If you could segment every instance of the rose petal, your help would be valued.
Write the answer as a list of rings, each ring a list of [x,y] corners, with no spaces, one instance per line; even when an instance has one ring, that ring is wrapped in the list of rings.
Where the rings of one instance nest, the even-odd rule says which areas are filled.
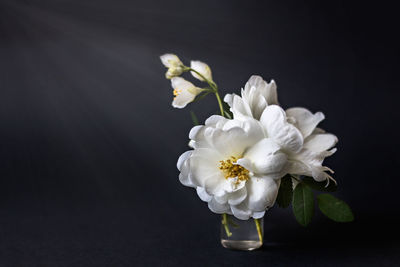
[[[308,136],[304,143],[304,148],[306,148],[310,150],[315,152],[319,152],[330,149],[331,148],[338,142],[338,140],[336,136],[332,134],[315,134]]]
[[[275,180],[267,176],[259,177],[253,177],[249,180],[248,180],[246,184],[248,195],[248,208],[254,211],[260,212],[264,211],[270,207],[272,207],[275,202],[278,192],[279,184],[279,180]]]
[[[237,205],[244,201],[246,199],[247,195],[247,190],[245,186],[244,185],[241,189],[237,190],[234,192],[229,194],[228,203],[231,205]]]
[[[295,123],[294,124],[301,132],[304,138],[305,138],[311,134],[319,123],[325,118],[323,113],[319,112],[313,114],[308,110],[304,108],[298,108],[300,107],[296,108],[291,108],[286,110],[286,115],[295,119]]]
[[[259,219],[263,217],[264,217],[265,213],[265,211],[261,212],[253,212],[253,216],[251,216],[255,219]]]
[[[215,199],[212,199],[208,202],[208,206],[211,211],[218,214],[222,214],[224,213],[231,214],[230,206],[227,204],[222,204],[218,203]]]
[[[270,137],[284,149],[293,152],[297,152],[302,148],[303,142],[303,138],[301,132],[293,125],[287,122],[285,113],[283,109],[276,105],[271,105],[266,108],[263,113],[261,117],[260,121],[267,133],[268,137]]]
[[[268,105],[278,105],[277,94],[277,87],[275,81],[273,80],[272,79],[270,83],[268,83],[260,76],[254,75],[253,74],[248,81],[245,86],[245,92],[247,88],[249,88],[254,87],[265,99],[267,101]]]
[[[212,196],[207,193],[205,189],[201,187],[197,187],[196,190],[197,193],[199,197],[202,201],[207,202],[211,201],[212,197]]]
[[[248,208],[245,202],[240,203],[242,204],[236,205],[232,205],[231,208],[233,215],[237,218],[241,220],[247,220],[251,217],[253,212],[249,209]]]
[[[251,160],[251,164],[245,160],[238,161],[238,163],[247,169],[243,164],[244,164],[251,168],[251,171],[255,173],[261,174],[276,173],[281,171],[286,162],[287,156],[282,153],[276,153],[281,147],[270,138],[264,138],[257,143],[245,152],[244,158]]]
[[[235,119],[242,120],[244,120],[248,118],[249,117],[253,117],[252,112],[247,102],[246,102],[240,97],[236,95],[233,95],[233,98],[231,110]]]

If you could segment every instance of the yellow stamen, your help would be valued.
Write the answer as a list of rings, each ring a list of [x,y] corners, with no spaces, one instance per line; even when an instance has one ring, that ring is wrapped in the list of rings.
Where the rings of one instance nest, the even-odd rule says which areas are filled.
[[[183,91],[180,89],[174,89],[173,91],[174,99]]]
[[[231,156],[231,158],[226,160],[220,161],[220,166],[219,168],[224,174],[225,179],[232,178],[238,177],[237,178],[236,184],[238,184],[242,181],[247,181],[249,178],[249,171],[243,167],[233,163],[236,163],[238,159],[236,158],[237,157]]]
[[[179,89],[174,89],[173,91],[173,95],[176,96],[177,96],[183,91]]]

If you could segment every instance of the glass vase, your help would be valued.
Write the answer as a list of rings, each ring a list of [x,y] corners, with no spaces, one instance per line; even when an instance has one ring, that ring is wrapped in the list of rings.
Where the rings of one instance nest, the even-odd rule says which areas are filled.
[[[242,220],[238,219],[231,215],[223,214],[221,222],[221,243],[223,247],[230,249],[240,250],[244,250],[248,251],[253,250],[260,248],[263,244],[263,236],[264,232],[263,230],[264,218],[256,219]]]

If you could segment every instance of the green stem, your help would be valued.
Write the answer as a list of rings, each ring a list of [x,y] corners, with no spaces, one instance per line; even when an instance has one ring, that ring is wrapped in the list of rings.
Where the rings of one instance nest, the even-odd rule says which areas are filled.
[[[223,213],[225,214],[222,214],[222,223],[224,226],[225,231],[227,236],[229,237],[233,235],[232,234],[229,229],[227,217],[227,214]]]
[[[261,242],[261,244],[263,243],[263,239],[261,226],[260,221],[259,219],[254,219],[258,234],[260,242]]]
[[[195,73],[201,77],[206,83],[208,83],[211,88],[215,94],[217,99],[221,115],[224,116],[225,116],[222,102],[221,98],[218,92],[218,87],[214,82],[209,80],[203,76],[200,72],[196,71],[196,70],[189,67],[186,67],[185,70],[187,71],[191,71]]]
[[[224,112],[223,105],[219,94],[217,90],[215,93],[219,106],[221,114],[221,115],[225,117]]]
[[[194,69],[190,68],[191,67],[187,67],[183,70],[188,71],[190,71],[195,73],[201,77],[205,82],[209,84],[209,85],[214,91],[218,91],[218,89],[216,85],[213,81],[211,81],[206,78],[199,72]]]
[[[192,101],[195,102],[196,102],[202,99],[206,96],[212,92],[212,91],[203,90],[206,91],[203,95],[199,95]]]

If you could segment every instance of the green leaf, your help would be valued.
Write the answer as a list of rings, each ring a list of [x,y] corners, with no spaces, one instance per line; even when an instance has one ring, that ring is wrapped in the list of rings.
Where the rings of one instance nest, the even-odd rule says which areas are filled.
[[[296,219],[302,226],[306,226],[310,223],[314,213],[314,196],[312,191],[310,187],[303,183],[299,183],[296,187],[293,194],[293,211]]]
[[[315,181],[312,177],[302,176],[302,181],[310,187],[315,190],[325,192],[334,192],[337,190],[337,186],[335,182],[331,181],[329,183],[327,187],[327,181],[319,182]]]
[[[354,220],[354,216],[352,212],[350,207],[343,201],[329,194],[321,194],[317,196],[317,199],[319,208],[323,214],[332,220],[338,222],[350,222]]]
[[[191,118],[193,123],[195,126],[200,124],[199,123],[199,122],[197,117],[193,111],[190,111]]]
[[[281,181],[278,193],[277,200],[276,200],[278,205],[283,208],[287,208],[290,204],[292,202],[293,190],[292,179],[290,175],[285,175],[281,180]]]

